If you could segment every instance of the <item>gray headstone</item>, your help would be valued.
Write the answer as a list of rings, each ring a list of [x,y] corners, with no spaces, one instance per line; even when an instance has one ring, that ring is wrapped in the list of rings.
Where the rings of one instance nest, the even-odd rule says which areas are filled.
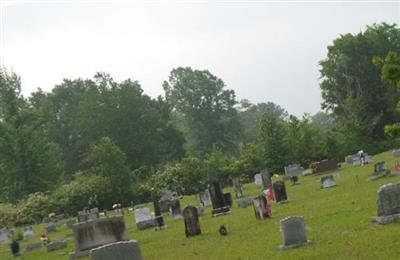
[[[306,237],[305,230],[305,226],[303,217],[298,216],[294,216],[292,217],[288,217],[280,221],[281,233],[282,231],[283,244],[279,248],[283,250],[287,249],[308,244],[310,242]]]
[[[205,206],[210,206],[212,203],[210,194],[208,189],[204,190],[206,191],[199,192],[200,203],[204,205]]]
[[[253,204],[253,198],[249,197],[245,197],[247,198],[243,198],[237,199],[238,207],[240,208],[244,208]]]
[[[23,230],[23,238],[26,239],[27,239],[33,236],[33,231],[32,226],[26,226],[28,227],[24,227]]]
[[[393,156],[396,157],[400,157],[400,149],[397,149],[393,150]]]
[[[51,232],[55,232],[57,229],[56,225],[52,223],[47,225],[46,226],[46,232],[50,233]]]
[[[0,244],[8,244],[10,242],[9,237],[9,230],[7,228],[4,228],[0,229]]]
[[[103,218],[75,224],[73,228],[75,247],[76,252],[70,253],[70,257],[73,258],[89,255],[89,250],[103,245],[120,241],[128,241],[129,239],[123,216],[119,216],[117,217]]]
[[[255,174],[254,177],[254,181],[256,185],[262,185],[262,181],[261,174]]]
[[[242,189],[242,185],[240,180],[241,179],[237,177],[232,179],[233,185],[235,192],[236,198],[241,198],[243,195]]]
[[[65,248],[67,247],[67,241],[65,240],[57,240],[59,241],[54,241],[49,243],[46,247],[47,247],[47,251],[52,251]]]
[[[42,247],[42,242],[38,242],[36,243],[28,244],[26,247],[26,251],[28,252],[32,251],[36,249],[38,249]]]
[[[67,220],[65,224],[67,227],[72,229],[73,225],[77,223],[76,219],[71,219]]]
[[[285,175],[287,177],[297,176],[297,175],[301,174],[304,170],[304,168],[297,164],[292,164],[294,165],[289,165],[284,167]]]
[[[197,210],[198,216],[202,216],[204,213],[204,208],[201,204],[198,208],[197,206]]]
[[[155,226],[153,217],[149,208],[136,208],[134,212],[135,218],[135,222],[138,229],[141,230],[151,227],[153,227]]]
[[[123,241],[112,243],[95,248],[90,251],[91,260],[141,260],[143,259],[138,241],[131,240],[129,241]]]
[[[174,198],[176,199],[171,200],[170,211],[171,216],[175,218],[180,218],[182,217],[181,213],[181,209],[180,202],[179,198]]]
[[[186,237],[192,236],[196,236],[201,234],[201,232],[197,208],[193,206],[187,206],[183,211],[183,215],[185,227],[185,231]]]
[[[400,220],[400,183],[395,184],[387,184],[382,186],[378,189],[377,198],[377,216],[373,218],[373,221],[377,222],[381,224],[386,224],[391,222]]]
[[[336,185],[335,180],[333,175],[329,175],[327,176],[323,176],[321,179],[321,188],[327,188],[332,187]]]

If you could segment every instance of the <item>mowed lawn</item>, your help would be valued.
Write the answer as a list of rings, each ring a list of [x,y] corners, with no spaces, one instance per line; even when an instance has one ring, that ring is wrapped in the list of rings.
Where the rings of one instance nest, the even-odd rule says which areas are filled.
[[[131,239],[139,240],[143,256],[145,260],[156,259],[400,259],[400,223],[394,223],[384,226],[371,223],[371,217],[376,214],[376,197],[378,188],[383,184],[400,182],[400,177],[383,178],[373,182],[367,181],[367,177],[373,173],[373,164],[361,167],[353,167],[345,165],[336,177],[337,186],[329,189],[321,189],[319,180],[320,176],[309,176],[300,178],[301,185],[292,186],[286,181],[286,186],[289,202],[285,204],[272,204],[273,215],[272,219],[261,221],[256,220],[252,207],[238,208],[235,200],[231,214],[214,218],[210,215],[211,208],[207,207],[204,215],[199,218],[202,231],[200,236],[189,238],[185,237],[183,220],[174,220],[166,214],[164,218],[168,226],[167,230],[157,231],[150,229],[139,231],[135,227],[133,215],[127,215],[125,219]],[[307,237],[313,242],[308,246],[280,252],[277,247],[283,242],[279,228],[279,221],[285,217],[294,215],[304,216],[306,227]],[[22,259],[68,259],[68,253],[74,250],[73,238],[69,235],[68,249],[48,252],[44,248],[28,253],[23,253]],[[374,157],[374,163],[383,160],[393,169],[395,159],[389,151]],[[244,186],[244,196],[253,196],[259,194],[261,188],[251,183]],[[28,243],[39,241],[38,235],[45,230],[43,225],[34,226],[35,237],[21,243],[23,251]],[[62,238],[73,232],[61,225],[59,231],[50,234],[51,239]],[[182,210],[185,205],[198,205],[198,199],[191,195],[181,200]],[[0,247],[0,259],[13,259],[7,245]],[[225,224],[229,232],[228,236],[223,237],[219,235],[218,229],[221,224]],[[230,191],[235,197],[232,188],[228,188],[223,191]]]

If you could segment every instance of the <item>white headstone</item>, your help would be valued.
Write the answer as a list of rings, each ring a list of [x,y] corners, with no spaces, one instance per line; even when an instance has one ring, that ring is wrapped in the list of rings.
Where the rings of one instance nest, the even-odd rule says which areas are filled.
[[[262,185],[263,182],[262,181],[261,174],[258,174],[254,175],[254,181],[256,185]]]

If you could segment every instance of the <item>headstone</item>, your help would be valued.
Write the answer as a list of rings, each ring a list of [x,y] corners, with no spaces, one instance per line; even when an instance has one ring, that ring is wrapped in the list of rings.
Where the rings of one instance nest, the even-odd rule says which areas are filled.
[[[241,208],[246,208],[248,206],[253,205],[253,198],[249,197],[245,197],[247,198],[243,198],[237,199],[238,207]]]
[[[199,192],[200,203],[204,206],[207,206],[212,205],[211,198],[210,194],[208,189],[207,189],[204,191]]]
[[[192,236],[196,236],[201,234],[201,232],[198,214],[196,207],[192,206],[186,206],[183,211],[183,215],[185,227],[185,233],[186,237]]]
[[[243,195],[242,189],[242,185],[240,181],[240,178],[237,177],[232,179],[233,185],[235,192],[236,198],[241,198]]]
[[[172,217],[176,218],[180,218],[182,217],[181,213],[181,209],[180,202],[179,198],[174,198],[176,199],[171,200],[170,213]]]
[[[95,248],[90,251],[90,255],[92,260],[111,260],[109,259],[116,260],[143,260],[143,259],[138,241],[134,240],[128,241],[123,241],[112,243]]]
[[[201,206],[197,207],[197,210],[198,216],[202,216],[204,213],[204,206],[200,205]]]
[[[260,220],[264,220],[265,218],[269,218],[272,216],[271,211],[270,205],[268,204],[267,200],[264,196],[260,195],[254,198],[253,199],[253,206],[256,219]]]
[[[231,193],[224,193],[224,198],[225,204],[231,208],[232,206],[232,198]]]
[[[372,221],[382,224],[385,224],[400,220],[400,183],[395,184],[387,184],[382,186],[378,189],[377,196],[377,216],[372,219]]]
[[[10,248],[13,256],[16,257],[20,256],[20,246],[18,241],[14,241],[10,244]]]
[[[276,181],[273,185],[274,195],[275,193],[275,198],[276,202],[280,203],[282,202],[286,202],[287,200],[287,195],[285,185],[286,184],[282,181]]]
[[[172,191],[166,191],[161,197],[159,200],[159,203],[160,211],[166,213],[164,212],[168,212],[171,206],[172,200],[175,199],[175,198]]]
[[[8,244],[10,242],[9,235],[9,230],[7,228],[3,228],[1,229],[0,230],[0,245],[3,244]]]
[[[263,184],[264,189],[267,189],[271,187],[272,185],[271,175],[270,174],[267,170],[263,170],[261,173],[262,184]]]
[[[161,211],[159,201],[159,197],[156,191],[153,189],[151,193],[152,195],[154,209],[155,217],[155,222],[156,230],[164,229],[165,227],[165,226],[162,214],[161,216]]]
[[[64,220],[64,214],[59,214],[61,215],[56,215],[55,219],[56,217],[56,221],[60,221]]]
[[[293,164],[291,165],[285,166],[284,169],[285,173],[285,177],[289,178],[301,174],[304,170],[305,169],[298,164]]]
[[[279,248],[282,250],[288,249],[300,246],[309,244],[311,241],[307,240],[305,232],[305,226],[303,217],[298,216],[294,216],[292,217],[288,217],[280,221],[280,226],[282,234],[283,242],[283,246],[282,244]]]
[[[47,247],[47,252],[65,248],[67,247],[67,241],[65,240],[57,240],[59,241],[54,241],[49,243],[46,247]]]
[[[79,211],[78,214],[78,222],[84,222],[88,221],[89,215],[90,214],[86,211]]]
[[[224,195],[221,188],[219,183],[218,182],[214,182],[210,184],[209,189],[210,194],[213,208],[212,213],[213,216],[217,216],[223,214],[229,213],[230,209],[229,205],[226,204],[225,200]]]
[[[255,174],[254,177],[254,181],[256,185],[262,185],[263,182],[262,181],[261,174]]]
[[[32,243],[27,245],[26,248],[26,252],[28,252],[32,251],[36,249],[38,249],[42,247],[42,242],[38,242],[36,243]]]
[[[323,176],[321,179],[321,188],[327,188],[332,187],[336,185],[335,180],[333,175],[329,175],[327,176]]]
[[[393,150],[393,156],[396,157],[400,157],[400,149],[397,149]]]
[[[71,219],[67,220],[65,224],[67,227],[72,229],[73,225],[77,223],[76,219]]]
[[[97,208],[93,208],[89,210],[88,220],[94,220],[99,218],[99,209]]]
[[[32,226],[26,226],[28,227],[24,227],[23,230],[23,238],[26,239],[27,239],[33,236],[33,231]]]
[[[45,224],[50,222],[50,218],[46,217],[43,217],[42,222],[42,223],[46,223]]]
[[[314,165],[313,173],[318,174],[326,173],[328,172],[337,171],[339,168],[336,160],[323,160],[312,165]]]
[[[51,223],[47,225],[46,224],[45,230],[46,228],[46,232],[50,233],[51,232],[55,232],[57,229],[56,225],[52,223]]]
[[[75,245],[75,252],[70,253],[70,258],[74,259],[79,257],[88,256],[91,249],[107,244],[116,242],[121,241],[128,241],[129,239],[123,216],[119,216],[113,217],[99,219],[78,223],[73,226],[73,230]]]
[[[155,226],[153,217],[149,208],[136,208],[134,212],[135,218],[135,222],[138,230],[142,230],[150,227],[154,227]]]
[[[368,178],[370,180],[375,180],[382,177],[388,177],[392,176],[390,169],[388,169],[386,162],[382,161],[381,162],[377,162],[374,166],[374,171],[373,175]]]
[[[290,176],[290,181],[292,185],[292,186],[297,185],[299,184],[298,177],[299,176],[292,176],[291,178]]]

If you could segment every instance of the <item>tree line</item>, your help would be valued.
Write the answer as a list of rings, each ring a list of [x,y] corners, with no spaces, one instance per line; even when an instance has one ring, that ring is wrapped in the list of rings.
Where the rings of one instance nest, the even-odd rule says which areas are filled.
[[[9,210],[9,203],[43,209],[30,217],[34,219],[49,210],[73,214],[90,202],[102,208],[109,208],[114,203],[135,204],[148,200],[150,188],[155,187],[159,190],[172,189],[184,194],[194,194],[205,187],[213,179],[229,185],[232,177],[241,177],[243,181],[251,181],[254,174],[266,168],[275,173],[281,174],[285,165],[299,163],[306,167],[310,162],[328,158],[343,160],[344,156],[362,149],[372,154],[398,146],[399,126],[399,70],[400,30],[397,25],[383,23],[370,26],[360,33],[340,35],[328,48],[327,57],[320,62],[322,110],[314,115],[293,116],[276,103],[266,102],[254,104],[247,100],[238,100],[234,91],[228,88],[223,80],[206,70],[196,70],[189,67],[180,67],[172,70],[168,79],[163,83],[164,95],[153,99],[145,94],[139,82],[129,79],[118,83],[105,73],[98,73],[91,79],[65,79],[48,93],[38,89],[27,97],[22,96],[19,76],[2,68],[0,72],[0,203]]]

